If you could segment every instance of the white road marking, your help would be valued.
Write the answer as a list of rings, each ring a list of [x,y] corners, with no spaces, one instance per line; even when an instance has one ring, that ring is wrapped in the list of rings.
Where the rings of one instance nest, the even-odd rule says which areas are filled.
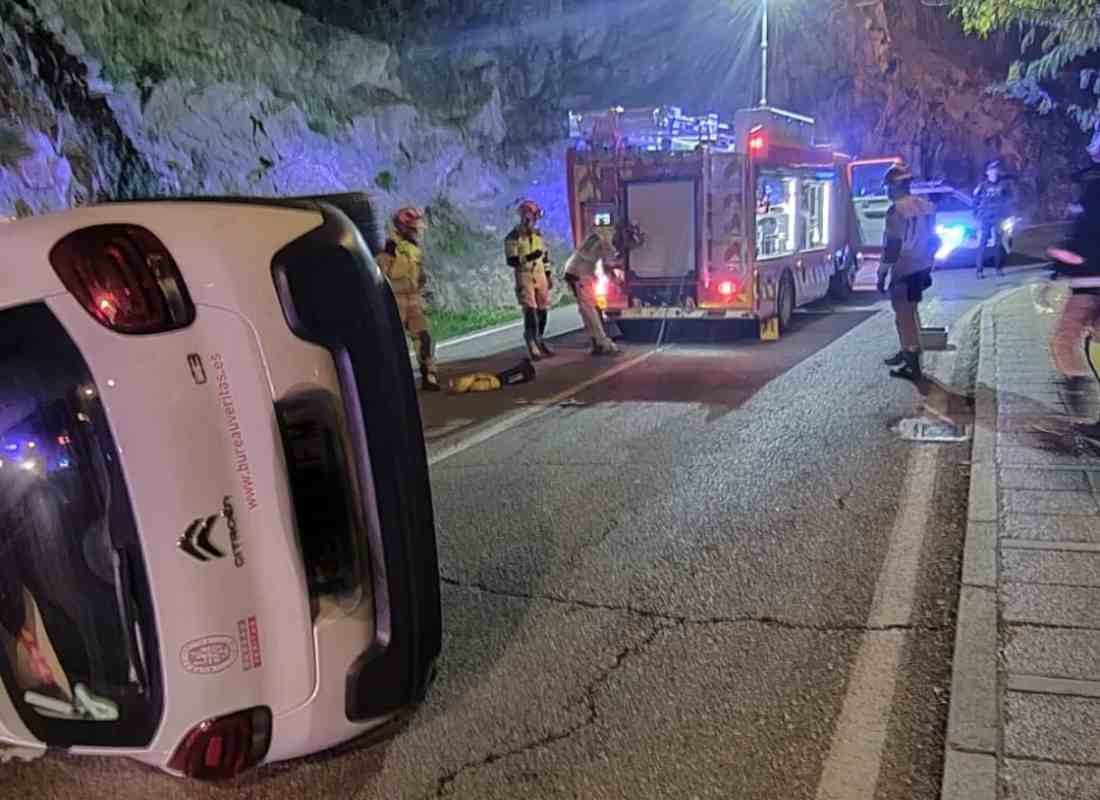
[[[584,391],[589,388],[642,363],[657,353],[662,351],[664,347],[657,347],[620,362],[609,369],[570,387],[548,398],[535,401],[529,406],[507,415],[495,423],[479,430],[471,436],[460,440],[429,455],[428,464],[432,466],[513,428]]]
[[[793,311],[797,315],[818,315],[823,316],[828,315],[850,313],[866,313],[880,311],[887,307],[884,302],[883,304],[859,306],[843,306],[824,308],[800,308]]]
[[[849,680],[847,692],[818,785],[816,800],[872,800],[875,795],[894,697],[897,675],[907,634],[907,630],[881,630],[910,624],[916,591],[919,565],[934,485],[937,448],[919,445],[912,448],[898,515],[892,528],[885,561],[877,579],[875,593],[865,632]]]

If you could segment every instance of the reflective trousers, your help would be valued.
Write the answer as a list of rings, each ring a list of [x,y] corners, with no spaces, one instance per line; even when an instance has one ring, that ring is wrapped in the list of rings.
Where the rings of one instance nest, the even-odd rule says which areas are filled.
[[[551,307],[549,281],[543,268],[540,266],[533,269],[521,267],[515,269],[516,291],[517,301],[521,307],[546,311]]]
[[[568,283],[572,290],[577,302],[579,313],[586,331],[594,344],[601,348],[609,348],[614,347],[612,341],[608,336],[603,325],[601,313],[596,304],[595,277],[583,277],[581,278],[567,278]]]
[[[412,293],[402,292],[394,295],[397,302],[401,323],[407,334],[417,342],[419,363],[422,374],[434,373],[435,369],[434,352],[434,344],[431,337],[426,316],[423,309],[423,302],[419,293]]]

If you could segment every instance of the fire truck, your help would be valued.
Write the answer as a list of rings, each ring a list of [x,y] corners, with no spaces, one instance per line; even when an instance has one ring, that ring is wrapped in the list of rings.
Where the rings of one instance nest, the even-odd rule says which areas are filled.
[[[775,340],[787,328],[795,309],[831,294],[846,298],[857,271],[852,244],[858,234],[852,208],[848,167],[852,158],[816,141],[814,119],[764,106],[737,112],[732,127],[715,116],[689,117],[676,108],[615,109],[594,114],[570,114],[571,143],[567,153],[567,180],[573,237],[579,245],[597,225],[637,224],[646,237],[645,246],[630,251],[597,284],[605,315],[629,338],[644,322],[669,319],[757,321],[762,339]]]

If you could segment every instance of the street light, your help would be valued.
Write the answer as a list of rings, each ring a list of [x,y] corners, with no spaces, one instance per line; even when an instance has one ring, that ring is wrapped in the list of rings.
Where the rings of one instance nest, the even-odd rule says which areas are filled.
[[[761,49],[762,74],[761,79],[761,92],[760,107],[766,107],[768,103],[767,97],[768,85],[768,0],[761,0],[762,8]]]

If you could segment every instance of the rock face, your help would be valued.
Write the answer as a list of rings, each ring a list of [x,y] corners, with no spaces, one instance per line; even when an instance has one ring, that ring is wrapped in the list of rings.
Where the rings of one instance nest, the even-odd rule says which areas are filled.
[[[821,124],[851,153],[902,154],[922,178],[943,178],[959,188],[971,189],[982,176],[985,162],[999,157],[1017,171],[1025,213],[1037,220],[1061,216],[1069,193],[1070,173],[1084,154],[1082,135],[1062,116],[1037,117],[1021,105],[992,96],[985,89],[993,79],[1003,75],[1013,48],[1000,52],[995,43],[966,39],[942,10],[917,3],[880,0],[857,8],[845,6],[828,11],[825,4],[815,5],[816,23],[789,30],[781,43],[785,55],[778,67],[783,99],[795,108],[813,108]],[[829,33],[824,40],[812,34],[816,27]]]
[[[207,194],[283,195],[367,188],[385,213],[409,202],[427,206],[432,224],[427,251],[439,304],[451,308],[512,303],[510,277],[500,249],[518,199],[531,195],[548,211],[544,224],[562,261],[568,232],[562,157],[566,109],[669,102],[691,111],[731,112],[756,100],[758,70],[756,3],[703,0],[524,0],[513,2],[349,0],[0,0],[0,215],[26,215],[94,201],[152,195]],[[999,153],[1017,161],[1037,214],[1052,214],[1060,205],[1072,134],[1061,121],[1035,119],[982,91],[1000,66],[995,48],[965,41],[941,14],[907,1],[806,3],[775,18],[772,103],[819,116],[823,128],[852,153],[902,153],[925,175],[971,184],[983,160]]]

